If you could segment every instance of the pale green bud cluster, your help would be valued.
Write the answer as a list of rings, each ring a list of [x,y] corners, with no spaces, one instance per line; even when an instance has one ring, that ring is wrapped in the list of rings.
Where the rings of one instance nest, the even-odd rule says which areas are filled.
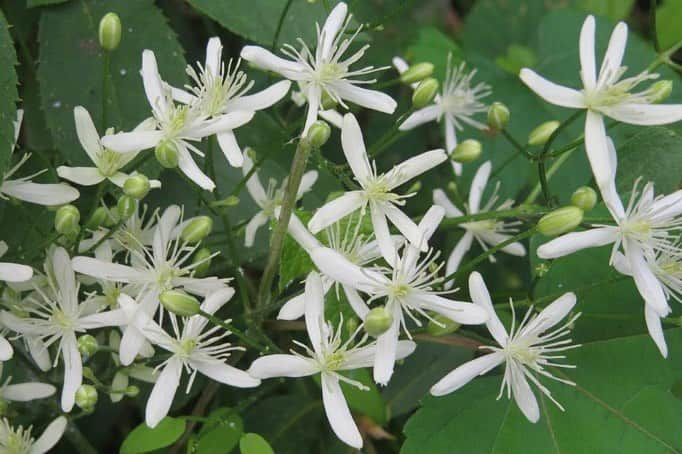
[[[168,169],[172,169],[177,167],[179,161],[177,149],[175,145],[171,142],[167,141],[163,141],[157,145],[154,151],[157,160],[161,166]]]
[[[144,198],[148,193],[151,187],[149,179],[144,175],[140,173],[133,175],[126,179],[123,186],[123,192],[127,195],[131,197],[139,200]]]
[[[85,385],[80,386],[76,393],[75,400],[76,405],[84,411],[88,413],[93,411],[97,403],[98,399],[98,393],[95,387],[91,385]]]

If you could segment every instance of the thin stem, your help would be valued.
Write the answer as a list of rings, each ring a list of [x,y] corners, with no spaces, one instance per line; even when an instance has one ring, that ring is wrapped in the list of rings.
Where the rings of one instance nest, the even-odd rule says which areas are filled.
[[[657,53],[661,53],[660,42],[658,38],[657,27],[657,19],[656,15],[657,9],[657,0],[651,0],[649,8],[650,8],[649,13],[650,29],[651,37],[654,48]]]
[[[110,66],[110,52],[104,49],[103,58],[103,68],[102,91],[102,119],[101,130],[104,131],[108,128],[108,112],[107,106],[109,99],[109,95],[108,91],[109,86]]]
[[[376,157],[390,144],[394,141],[396,136],[400,133],[399,128],[406,118],[407,118],[417,109],[413,104],[406,112],[401,115],[393,125],[381,138],[371,145],[368,151],[368,157]]]
[[[284,21],[287,15],[293,0],[287,0],[287,1],[280,15],[276,29],[271,46],[271,50],[274,51],[277,45],[280,36]]]
[[[201,315],[215,325],[221,327],[226,330],[242,341],[246,345],[259,351],[262,353],[267,353],[269,349],[252,340],[244,333],[236,328],[230,323],[228,323],[213,315],[202,310],[199,310],[198,315]]]
[[[575,149],[574,147],[573,149],[568,151],[563,154],[551,165],[549,169],[546,173],[546,177],[547,181],[554,175],[563,164],[572,154]],[[524,202],[524,204],[531,204],[535,203],[536,199],[540,195],[541,189],[540,183],[538,183],[531,192]]]
[[[123,225],[125,221],[120,221],[109,230],[108,230],[106,234],[95,243],[83,252],[78,253],[82,255],[86,255],[92,251],[96,250],[96,249],[108,239]]]
[[[504,138],[516,149],[518,153],[522,154],[529,159],[533,159],[533,155],[527,150],[525,146],[521,145],[511,134],[507,129],[502,129],[501,132]]]
[[[463,223],[491,219],[517,217],[522,217],[532,215],[540,215],[545,213],[546,211],[540,207],[530,205],[523,205],[510,209],[478,213],[443,219],[440,227],[447,227],[456,226]]]

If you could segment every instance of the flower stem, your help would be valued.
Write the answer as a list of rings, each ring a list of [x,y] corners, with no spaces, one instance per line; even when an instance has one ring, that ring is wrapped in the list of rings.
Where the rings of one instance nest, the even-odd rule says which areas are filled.
[[[201,310],[199,310],[198,314],[205,318],[215,325],[220,327],[228,331],[243,342],[247,346],[255,349],[263,353],[267,353],[269,349],[252,340],[244,333],[236,328],[230,323],[224,321],[214,315]],[[278,349],[274,344],[271,347]]]
[[[400,125],[417,109],[413,104],[409,109],[400,116],[393,125],[381,138],[371,145],[368,151],[368,157],[375,157],[385,150],[386,147],[394,142],[398,138],[401,133],[399,129]]]
[[[522,154],[529,159],[533,159],[533,155],[527,150],[525,146],[521,145],[511,134],[507,129],[502,129],[501,132],[504,138],[515,148],[516,148],[517,152]]]
[[[441,227],[447,227],[456,226],[463,223],[491,219],[517,217],[523,217],[533,215],[540,215],[546,212],[542,207],[524,204],[515,208],[504,210],[485,212],[449,218],[444,219],[441,224]]]
[[[287,1],[280,15],[271,46],[271,50],[274,51],[277,45],[280,36],[284,21],[293,2],[293,0],[287,0]]]
[[[103,58],[103,68],[102,91],[102,119],[101,130],[104,131],[108,128],[108,117],[107,106],[109,99],[109,91],[110,59],[110,52],[104,49]]]
[[[546,178],[547,182],[558,170],[563,164],[572,154],[575,149],[575,147],[567,152],[563,153],[550,167],[545,173]],[[541,191],[541,185],[542,184],[538,183],[531,192],[524,202],[524,204],[531,204],[535,202]]]

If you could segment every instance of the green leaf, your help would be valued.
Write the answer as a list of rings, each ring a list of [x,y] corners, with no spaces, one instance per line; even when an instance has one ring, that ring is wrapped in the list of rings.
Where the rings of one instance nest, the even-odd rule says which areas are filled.
[[[369,369],[357,369],[344,373],[344,375],[367,386],[369,390],[361,390],[356,387],[342,381],[341,386],[342,390],[350,408],[354,411],[369,417],[376,423],[380,425],[387,424],[389,416],[387,410],[387,406],[372,377]]]
[[[658,35],[659,43],[662,49],[667,50],[682,40],[682,27],[680,27],[680,19],[682,16],[682,2],[678,0],[668,0],[664,2],[660,2],[656,12],[656,30]]]
[[[435,65],[434,76],[443,82],[445,78],[448,60],[448,56],[452,53],[453,62],[459,62],[462,58],[462,52],[458,45],[448,36],[435,27],[429,26],[420,28],[415,42],[408,47],[405,57],[413,64],[423,62],[429,62]]]
[[[269,443],[262,437],[255,433],[247,433],[242,436],[239,442],[240,450],[241,454],[274,454],[273,450]]]
[[[0,176],[4,173],[9,163],[14,143],[15,130],[14,123],[17,118],[17,114],[16,103],[18,99],[17,84],[18,83],[15,68],[17,61],[14,45],[9,32],[9,26],[1,10],[0,12],[0,68],[3,68],[0,72]]]
[[[27,6],[30,8],[44,6],[54,5],[68,2],[70,0],[27,0]]]
[[[165,417],[154,429],[150,428],[144,423],[141,424],[128,434],[120,448],[120,454],[135,454],[148,452],[169,446],[174,443],[181,437],[185,430],[186,422],[183,420],[169,417]]]
[[[523,67],[534,67],[537,62],[537,57],[532,49],[525,46],[515,44],[511,44],[507,49],[507,53],[503,56],[497,57],[495,61],[497,65],[512,75],[516,76]]]
[[[237,445],[243,433],[243,423],[241,417],[231,408],[219,408],[211,413],[208,417],[208,421],[203,424],[197,441],[195,443],[195,452],[198,454],[226,454],[231,452]]]
[[[142,49],[150,49],[155,52],[162,78],[173,85],[182,86],[186,79],[183,51],[164,17],[152,0],[122,0],[115,2],[100,0],[87,0],[80,2],[73,2],[45,10],[42,14],[39,33],[40,49],[40,64],[38,68],[38,79],[41,89],[42,107],[46,115],[47,125],[60,152],[73,165],[91,165],[76,136],[72,109],[78,105],[84,106],[91,114],[100,134],[104,133],[105,127],[113,126],[118,130],[129,130],[152,114],[145,96],[140,73]],[[101,17],[109,11],[118,12],[123,25],[121,45],[117,50],[111,52],[109,95],[106,105],[108,121],[103,126],[103,53],[98,44],[98,24]]]
[[[636,0],[578,0],[578,6],[582,9],[589,13],[607,17],[612,20],[616,21],[626,19],[630,14]]]
[[[431,454],[458,452],[480,454],[521,452],[602,453],[658,453],[679,452],[682,440],[678,422],[682,416],[682,401],[672,397],[671,389],[682,375],[682,356],[679,351],[673,352],[668,360],[661,357],[647,334],[590,343],[567,353],[567,362],[576,365],[575,369],[552,370],[558,376],[576,381],[575,387],[550,380],[542,380],[565,409],[563,413],[547,397],[537,392],[542,417],[536,425],[529,423],[514,404],[504,396],[496,401],[502,376],[476,379],[461,389],[447,396],[425,399],[424,405],[408,422],[405,428],[407,439],[401,452],[406,454],[427,452]],[[673,329],[666,332],[668,344],[674,347],[682,345],[682,329]]]

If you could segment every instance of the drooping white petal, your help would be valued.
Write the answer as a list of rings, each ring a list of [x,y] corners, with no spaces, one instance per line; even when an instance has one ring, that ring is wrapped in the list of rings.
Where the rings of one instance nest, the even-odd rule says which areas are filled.
[[[495,353],[487,354],[463,364],[450,372],[431,387],[430,392],[433,396],[441,396],[449,394],[459,389],[476,377],[485,374],[504,361],[504,356],[500,351]]]
[[[370,310],[366,303],[355,289],[347,285],[342,285],[342,287],[349,303],[349,304],[356,314],[363,321]]]
[[[160,373],[147,402],[145,413],[145,420],[148,427],[153,428],[168,414],[180,380],[182,369],[182,364],[179,358],[171,357],[168,361]]]
[[[326,110],[320,110],[318,113],[319,117],[323,119],[333,126],[339,129],[343,128],[343,117],[337,110],[333,109],[328,109]]]
[[[368,367],[372,367],[376,353],[376,345],[367,345],[367,346],[356,349],[346,355],[344,364],[341,368],[341,370],[350,370]],[[396,360],[401,360],[412,354],[416,348],[416,343],[408,340],[402,340],[398,342],[396,350]]]
[[[310,191],[317,180],[319,175],[316,170],[311,170],[303,174],[299,187],[297,191],[296,200],[298,200],[306,193]]]
[[[580,74],[585,89],[592,90],[596,85],[596,68],[595,45],[595,20],[594,16],[590,15],[585,20],[582,27],[579,40]]]
[[[227,131],[221,132],[216,135],[218,140],[219,145],[230,165],[234,167],[241,167],[243,163],[243,157],[242,152],[237,141],[234,133],[231,130]]]
[[[287,93],[291,85],[291,82],[287,80],[282,80],[259,92],[248,95],[241,96],[235,99],[230,101],[227,107],[228,112],[240,110],[253,111],[263,110],[272,106],[284,97]]]
[[[605,127],[602,115],[589,109],[586,114],[585,129],[585,147],[588,159],[597,184],[601,187],[607,187],[613,177]]]
[[[540,416],[539,407],[536,399],[521,369],[522,366],[517,365],[513,362],[508,363],[508,367],[511,367],[511,386],[514,399],[519,408],[529,421],[533,423],[537,422]]]
[[[445,209],[446,217],[459,217],[464,215],[450,200],[442,189],[435,189],[433,192],[433,203]]]
[[[268,222],[269,218],[263,211],[259,211],[247,224],[245,228],[245,247],[252,247],[255,242],[256,235],[259,228],[264,225]]]
[[[649,266],[642,250],[637,244],[627,238],[624,242],[625,255],[628,260],[636,286],[639,292],[644,299],[647,305],[657,312],[660,317],[667,316],[671,310],[667,302],[663,286],[659,280],[658,280]]]
[[[397,349],[400,323],[399,319],[400,315],[400,308],[396,307],[393,311],[393,322],[388,330],[378,337],[376,343],[376,352],[373,369],[373,377],[375,382],[384,386],[388,384],[393,373],[397,354]]]
[[[473,303],[481,307],[487,312],[489,317],[486,323],[486,327],[495,340],[501,347],[507,345],[508,335],[507,331],[502,323],[496,313],[487,287],[480,273],[476,272],[472,272],[469,276],[469,292]]]
[[[0,335],[0,361],[6,361],[10,360],[13,356],[13,350],[12,346],[9,342],[5,337]]]
[[[7,400],[25,402],[37,399],[41,399],[51,396],[56,392],[56,388],[51,384],[35,382],[26,382],[28,383],[14,384],[7,385],[2,392],[2,397]]]
[[[469,211],[472,213],[478,213],[480,209],[480,203],[492,169],[492,165],[490,161],[487,161],[479,167],[472,181],[470,189],[468,201],[469,203]]]
[[[140,276],[140,272],[129,266],[116,263],[107,262],[89,257],[81,256],[73,257],[72,264],[73,269],[77,272],[100,279],[108,281],[113,281],[126,283],[135,282]]]
[[[620,69],[627,42],[628,28],[626,22],[619,22],[612,32],[608,45],[599,73],[599,79],[609,75],[611,76]]]
[[[294,378],[312,375],[320,371],[312,360],[295,355],[283,354],[273,354],[257,358],[251,365],[248,371],[250,375],[256,378],[263,379],[279,377],[287,377]]]
[[[320,87],[316,84],[310,84],[307,89],[306,97],[308,102],[308,106],[306,115],[306,119],[303,130],[301,136],[306,138],[310,128],[317,119],[319,109],[321,102],[321,98],[322,92]]]
[[[425,123],[432,122],[436,120],[440,112],[440,107],[436,105],[432,105],[418,110],[413,113],[399,126],[399,130],[404,131],[410,130]],[[449,147],[448,146],[448,151],[451,151]]]
[[[436,312],[460,324],[479,324],[486,323],[490,317],[488,311],[475,304],[450,300],[434,294],[423,292],[417,292],[410,297],[410,301],[419,306]]]
[[[313,250],[310,255],[313,261],[320,271],[333,280],[361,291],[370,291],[376,287],[378,282],[385,282],[385,278],[382,274],[369,270],[363,269],[351,262],[340,253],[330,248],[323,247]]]
[[[341,142],[344,154],[349,165],[356,179],[361,182],[372,175],[372,169],[370,165],[361,130],[356,118],[353,114],[349,113],[343,117],[343,125],[341,133]]]
[[[630,124],[647,126],[652,125],[663,125],[673,123],[682,120],[682,105],[676,104],[650,104],[628,103],[623,103],[599,108],[606,115],[618,121]]]
[[[664,335],[661,319],[657,311],[647,304],[645,304],[645,319],[648,331],[650,336],[655,343],[661,354],[666,359],[668,355],[668,350]]]
[[[242,50],[240,54],[243,59],[262,69],[276,72],[291,80],[300,80],[304,77],[303,73],[305,69],[301,64],[283,59],[275,55],[269,51],[259,46],[245,46]]]
[[[293,297],[286,302],[280,309],[277,316],[277,319],[282,320],[296,320],[303,316],[305,312],[305,304],[304,293]]]
[[[322,59],[327,60],[331,59],[332,47],[335,39],[344,24],[348,10],[347,5],[343,2],[339,2],[329,14],[320,32],[320,40],[318,43],[318,54]]]
[[[328,202],[317,210],[308,223],[309,230],[314,234],[344,218],[348,215],[359,209],[366,203],[362,191],[350,191]]]
[[[323,331],[325,322],[324,317],[324,297],[325,293],[319,273],[314,272],[310,272],[307,277],[305,284],[304,302],[305,312],[305,323],[308,336],[313,347],[316,352],[319,353],[324,352],[326,339]]]
[[[35,183],[28,181],[18,181],[6,180],[0,186],[0,193],[13,197],[20,200],[41,205],[50,206],[62,205],[76,200],[79,196],[79,191],[64,183],[52,184],[45,184]]]
[[[454,150],[457,145],[457,139],[455,125],[449,116],[446,115],[444,125],[445,136],[446,148],[446,152],[449,154],[453,153]]]
[[[572,232],[561,236],[541,245],[537,250],[538,257],[545,259],[558,258],[575,252],[587,248],[603,246],[614,242],[618,235],[618,230],[614,227],[601,227],[579,232]]]
[[[395,100],[385,93],[378,91],[360,87],[344,80],[336,80],[331,83],[332,89],[339,97],[356,105],[384,113],[391,114],[395,111],[397,104]]]
[[[94,164],[99,164],[99,157],[98,155],[101,150],[100,137],[88,111],[81,106],[76,106],[74,109],[74,117],[77,136],[82,147]]]
[[[467,230],[457,244],[450,254],[446,263],[445,275],[449,276],[454,273],[458,269],[462,259],[471,247],[474,237],[474,236],[471,232]],[[450,289],[454,284],[454,280],[450,279],[445,285],[445,289]]]
[[[370,211],[370,216],[376,240],[382,255],[389,265],[394,266],[397,259],[397,251],[396,246],[391,237],[385,212],[383,208],[389,205],[387,202],[386,204],[372,203]]]
[[[52,367],[52,363],[49,356],[49,352],[47,348],[40,338],[32,336],[28,336],[24,335],[28,348],[32,358],[35,362],[38,367],[44,372],[49,371]]]
[[[64,335],[61,340],[61,351],[64,368],[64,379],[61,400],[61,407],[64,412],[70,412],[75,402],[75,396],[78,389],[82,383],[82,362],[76,339],[75,334],[71,332]]]
[[[447,160],[447,155],[443,149],[435,149],[420,154],[400,163],[387,173],[386,177],[389,183],[389,189],[393,189],[398,187]]]
[[[210,191],[215,190],[215,183],[201,170],[193,159],[189,151],[183,146],[178,146],[178,166],[183,173],[196,184],[203,189]]]
[[[246,372],[224,363],[213,361],[205,361],[194,359],[190,359],[190,365],[206,376],[218,382],[226,384],[234,387],[245,388],[257,387],[260,383],[260,380],[251,376]]]
[[[539,334],[550,329],[567,316],[575,306],[577,300],[575,294],[571,292],[568,292],[559,297],[546,307],[530,322],[526,326],[521,333],[529,333],[534,332]]]
[[[584,98],[581,92],[572,88],[567,87],[556,84],[546,79],[535,72],[527,68],[523,68],[520,72],[519,76],[526,85],[539,96],[549,103],[569,108],[585,108]]]
[[[106,178],[96,167],[78,167],[58,166],[57,171],[59,177],[83,186],[90,186],[98,184]]]
[[[345,443],[357,449],[361,448],[363,444],[363,440],[351,414],[337,378],[330,374],[323,373],[321,377],[322,397],[326,416],[332,429],[339,439]]]
[[[266,192],[259,179],[257,172],[250,173],[255,166],[248,153],[246,148],[243,153],[243,159],[242,172],[244,176],[251,174],[250,178],[246,181],[246,186],[249,193],[256,203],[262,208],[268,203],[268,198]]]
[[[162,131],[152,130],[142,130],[103,136],[101,140],[103,146],[113,151],[121,153],[137,152],[156,147],[163,138],[164,134]]]
[[[67,419],[63,416],[59,416],[48,425],[40,437],[34,441],[28,454],[44,454],[51,450],[61,438],[67,426]]]
[[[411,244],[425,252],[428,248],[428,241],[435,230],[438,224],[434,226],[430,225],[429,228],[434,228],[430,233],[416,225],[412,219],[391,203],[386,203],[381,205],[382,211],[386,215],[393,225],[395,225],[400,232]],[[393,244],[393,240],[389,236],[388,241]],[[442,209],[439,207],[435,207],[437,211]]]
[[[491,231],[486,231],[478,233],[478,237],[490,245],[495,246],[512,238],[512,236]],[[511,255],[524,257],[526,253],[525,246],[520,242],[513,242],[503,247],[501,251]]]
[[[301,247],[307,251],[310,251],[322,245],[317,239],[303,224],[295,213],[292,213],[289,224],[288,232],[297,242]]]
[[[25,265],[17,264],[12,263],[0,262],[0,281],[11,282],[23,282],[27,281],[31,279],[33,275],[33,271],[31,267]]]

